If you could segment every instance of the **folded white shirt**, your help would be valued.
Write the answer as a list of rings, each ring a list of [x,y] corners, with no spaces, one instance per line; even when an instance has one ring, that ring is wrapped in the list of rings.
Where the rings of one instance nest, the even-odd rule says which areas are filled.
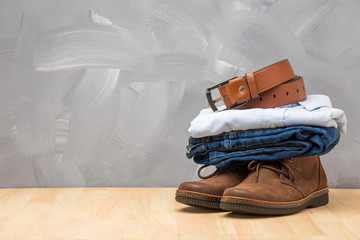
[[[347,120],[344,111],[336,108],[332,108],[331,102],[328,96],[324,95],[308,95],[306,99],[295,103],[273,108],[257,108],[241,110],[229,110],[218,112],[214,112],[209,108],[201,110],[198,116],[191,122],[191,126],[188,130],[193,138],[197,138],[217,135],[226,132],[240,130],[283,127],[298,125],[329,127],[336,127],[341,133],[345,133],[346,131]]]

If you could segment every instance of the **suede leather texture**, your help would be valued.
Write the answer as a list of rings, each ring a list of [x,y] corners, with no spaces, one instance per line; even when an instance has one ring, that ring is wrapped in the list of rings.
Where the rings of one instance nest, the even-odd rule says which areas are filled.
[[[222,171],[212,177],[205,179],[197,181],[183,182],[178,188],[178,190],[183,190],[200,193],[219,196],[221,197],[226,189],[237,185],[245,179],[247,175],[246,167],[228,167]]]
[[[228,196],[273,202],[289,202],[303,199],[312,193],[327,187],[327,179],[318,155],[300,158],[296,158],[284,160],[286,164],[288,164],[294,172],[294,180],[292,181],[284,176],[266,168],[260,168],[259,171],[258,181],[256,183],[256,172],[251,173],[245,180],[236,186],[226,189],[223,196]]]

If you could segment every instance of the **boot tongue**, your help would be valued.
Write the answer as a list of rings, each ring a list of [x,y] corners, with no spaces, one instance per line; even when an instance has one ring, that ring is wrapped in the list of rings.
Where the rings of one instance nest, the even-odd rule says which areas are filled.
[[[282,164],[278,161],[257,161],[249,164],[249,169],[253,171],[252,172],[249,177],[252,181],[260,183],[263,182],[269,182],[270,179],[279,179],[280,174],[277,172],[273,170],[266,168],[266,166],[277,169],[281,170],[282,166]]]
[[[271,179],[279,179],[279,174],[274,171],[271,170],[266,168],[260,168],[259,170],[257,182],[261,183],[262,182],[268,182],[270,178]],[[256,177],[256,172],[255,175]]]

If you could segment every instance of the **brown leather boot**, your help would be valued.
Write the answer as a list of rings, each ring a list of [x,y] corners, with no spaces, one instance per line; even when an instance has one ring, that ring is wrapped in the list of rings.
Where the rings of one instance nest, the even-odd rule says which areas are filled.
[[[248,172],[246,166],[240,167],[235,166],[218,169],[212,174],[205,177],[201,176],[200,172],[203,168],[209,166],[204,164],[198,171],[198,176],[203,179],[199,181],[185,182],[180,185],[177,190],[175,199],[179,202],[185,204],[195,206],[210,208],[220,209],[220,200],[223,193],[225,189],[238,185],[246,177]]]
[[[282,215],[295,213],[309,207],[317,207],[328,203],[328,194],[327,179],[318,155],[313,156],[272,161],[253,161],[249,163],[248,168],[253,171],[243,182],[236,186],[225,190],[220,205],[221,209],[245,213],[268,215]]]

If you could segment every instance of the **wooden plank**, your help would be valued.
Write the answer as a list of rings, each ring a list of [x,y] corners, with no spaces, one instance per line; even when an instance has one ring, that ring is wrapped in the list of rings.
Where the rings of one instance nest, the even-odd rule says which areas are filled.
[[[215,210],[191,207],[178,203],[174,200],[175,188],[29,188],[25,189],[0,189],[0,239],[165,239],[203,239],[330,239],[360,239],[360,189],[330,189],[330,203],[325,206],[306,210],[291,216],[269,217],[245,215]]]

